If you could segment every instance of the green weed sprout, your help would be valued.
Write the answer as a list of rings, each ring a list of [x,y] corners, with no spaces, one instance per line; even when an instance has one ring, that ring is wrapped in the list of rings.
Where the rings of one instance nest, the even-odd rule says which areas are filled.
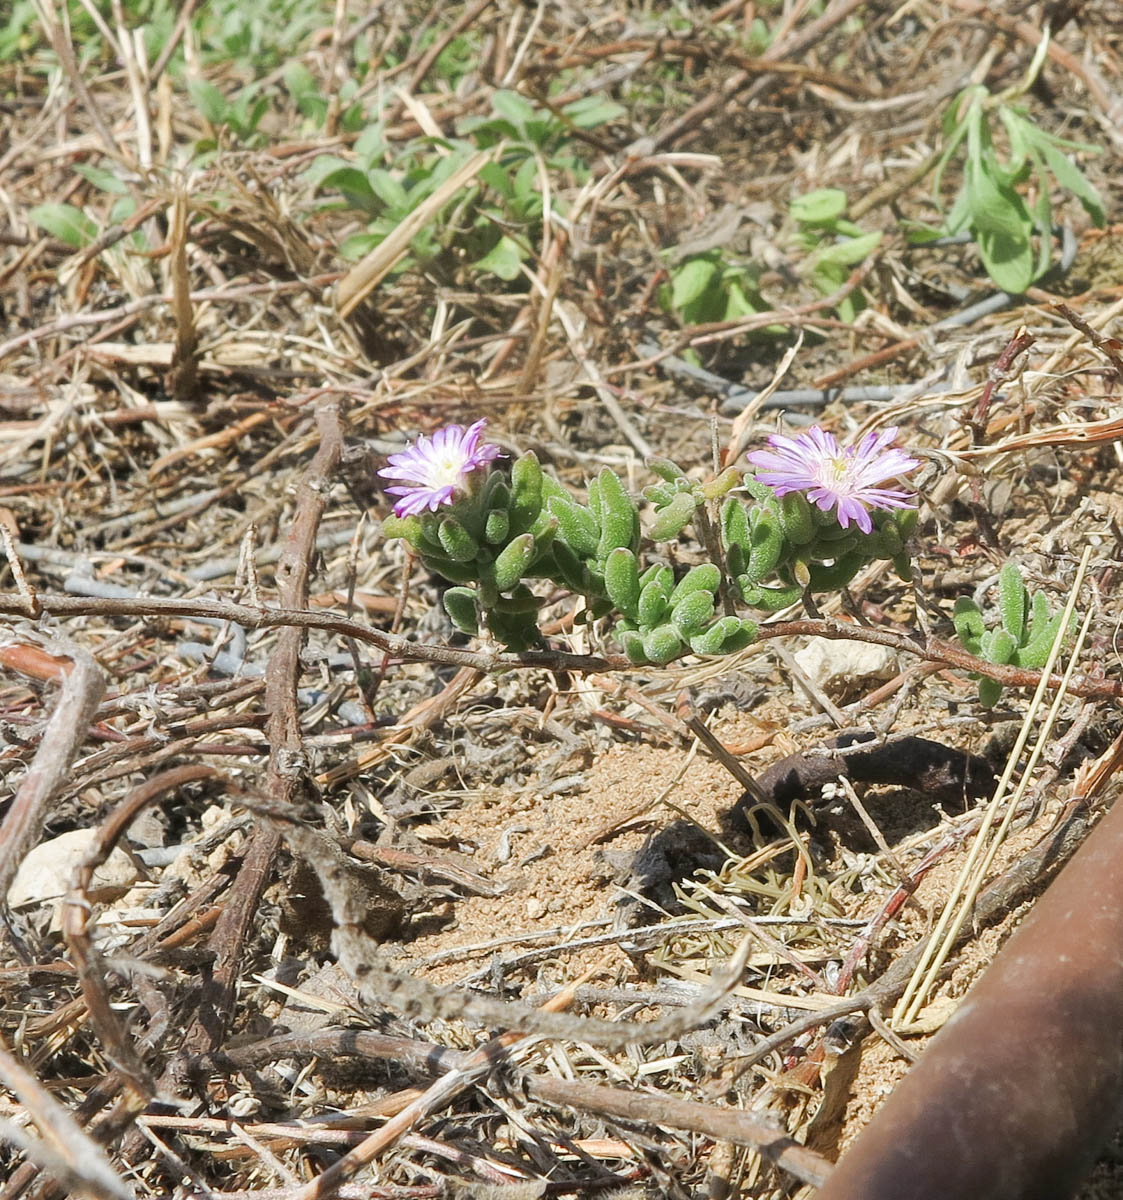
[[[1043,65],[1049,42],[1047,34],[1042,38],[1026,78],[1017,86],[994,96],[982,85],[972,85],[955,97],[944,115],[943,130],[947,143],[934,171],[936,190],[948,161],[963,155],[963,183],[942,230],[934,234],[921,233],[918,239],[969,230],[976,241],[984,265],[992,280],[1005,291],[1019,295],[1049,268],[1052,258],[1053,227],[1051,194],[1058,188],[1073,194],[1097,226],[1104,226],[1104,213],[1100,195],[1068,155],[1071,150],[1094,155],[1100,148],[1061,138],[1037,127],[1017,101],[1029,88]],[[1004,130],[1008,152],[1002,158],[995,140],[995,114]],[[1025,182],[1033,180],[1032,207],[1023,194]],[[1039,239],[1036,254],[1033,247],[1034,235]]]
[[[1047,596],[1041,591],[1030,594],[1025,585],[1021,570],[1012,562],[1006,562],[999,575],[997,612],[989,619],[970,596],[957,599],[953,615],[954,628],[959,641],[968,652],[991,663],[1038,670],[1045,666],[1059,629],[1063,614],[1052,612]],[[1001,697],[1003,686],[997,681],[982,675],[978,680],[979,700],[985,707],[993,707]]]
[[[848,202],[845,192],[831,187],[803,194],[792,201],[789,212],[799,227],[798,241],[809,254],[802,269],[821,294],[830,295],[841,289],[855,267],[864,262],[878,246],[883,236],[881,232],[865,232],[846,217]],[[853,322],[864,305],[861,291],[857,289],[839,303],[837,312],[843,321]]]

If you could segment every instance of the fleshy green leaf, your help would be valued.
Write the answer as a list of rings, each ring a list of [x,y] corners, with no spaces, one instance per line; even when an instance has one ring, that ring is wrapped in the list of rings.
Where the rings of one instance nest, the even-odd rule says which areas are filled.
[[[513,463],[511,469],[511,498],[509,511],[512,531],[517,534],[528,531],[540,514],[542,507],[542,470],[534,452],[527,452]]]
[[[654,541],[668,541],[678,536],[693,517],[697,503],[691,492],[681,492],[676,494],[667,506],[657,511],[648,531],[648,536]]]
[[[956,602],[953,613],[953,625],[960,643],[972,654],[979,657],[981,650],[981,641],[986,629],[982,614],[975,602],[969,597],[959,597]]]
[[[533,560],[535,552],[535,540],[532,534],[526,533],[517,537],[500,552],[496,559],[494,566],[496,587],[501,591],[507,591],[517,584]]]
[[[1028,596],[1021,572],[1013,562],[1007,562],[1002,568],[999,575],[999,607],[1003,626],[1018,645],[1025,639],[1029,602]]]
[[[557,519],[560,537],[581,557],[593,557],[596,553],[599,540],[599,530],[591,512],[567,498],[551,495],[547,502],[547,507],[551,515]]]
[[[603,561],[614,549],[634,546],[638,517],[636,508],[618,476],[608,468],[603,468],[598,477],[599,491],[601,503],[601,531],[597,549],[597,559]]]
[[[635,620],[638,616],[638,607],[640,592],[638,566],[635,554],[628,548],[617,548],[610,553],[605,563],[604,576],[607,593],[617,609],[627,617]]]
[[[683,643],[678,631],[670,624],[663,624],[647,632],[643,638],[643,647],[646,658],[653,664],[664,665],[679,654]]]
[[[475,558],[479,550],[479,544],[455,517],[445,517],[438,526],[438,534],[442,548],[447,556],[455,562],[468,562]]]
[[[476,594],[473,589],[465,587],[451,587],[444,593],[443,604],[446,612],[458,630],[463,633],[475,636],[478,632],[478,617],[476,603]]]
[[[707,591],[699,590],[687,594],[675,604],[672,613],[672,622],[685,638],[700,633],[713,618],[715,604],[713,594]]]
[[[670,607],[668,597],[658,581],[653,581],[642,587],[637,605],[637,620],[639,625],[644,628],[652,627],[664,621],[669,612]]]
[[[799,492],[790,492],[779,500],[780,520],[785,535],[788,541],[797,546],[807,545],[814,538],[815,528],[810,505],[804,495]]]
[[[506,508],[493,508],[488,512],[485,524],[484,540],[490,545],[499,545],[506,541],[509,534],[510,520],[509,513]]]
[[[691,568],[675,587],[670,598],[671,605],[676,605],[685,597],[695,592],[704,591],[711,595],[717,591],[721,577],[718,567],[711,563],[703,563]]]

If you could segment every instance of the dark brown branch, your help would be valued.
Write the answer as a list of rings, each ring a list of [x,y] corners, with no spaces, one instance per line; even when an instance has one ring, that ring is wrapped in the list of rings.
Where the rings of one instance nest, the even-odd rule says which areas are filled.
[[[44,614],[53,616],[206,617],[230,621],[248,628],[292,627],[323,630],[367,644],[403,661],[424,661],[475,669],[489,674],[524,668],[574,672],[637,671],[635,665],[622,655],[601,656],[572,654],[553,650],[535,650],[519,654],[494,651],[477,651],[413,642],[399,635],[387,633],[330,611],[279,607],[257,607],[221,601],[150,598],[102,599],[43,593],[38,596]],[[921,642],[894,631],[826,619],[781,622],[760,626],[760,640],[782,637],[821,637],[833,640],[853,640],[886,646],[937,664],[989,676],[1007,687],[1034,688],[1040,682],[1041,672],[990,663],[938,638]],[[1067,693],[1084,698],[1123,698],[1123,681],[1081,676],[1070,681]],[[23,599],[10,593],[0,596],[0,615],[25,616]],[[1050,685],[1060,689],[1061,675],[1052,675]]]

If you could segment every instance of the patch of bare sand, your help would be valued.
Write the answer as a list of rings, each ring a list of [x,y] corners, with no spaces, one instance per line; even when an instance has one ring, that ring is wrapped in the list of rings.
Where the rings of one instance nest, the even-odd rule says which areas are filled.
[[[488,952],[466,952],[463,958],[425,968],[423,963],[432,955],[522,933],[533,933],[610,916],[619,892],[607,854],[616,861],[637,851],[653,831],[684,815],[716,835],[720,827],[720,814],[737,800],[742,789],[723,767],[699,752],[675,783],[689,752],[686,747],[660,747],[633,743],[616,745],[592,762],[582,789],[566,795],[543,796],[532,789],[519,793],[496,790],[482,794],[430,827],[430,834],[443,835],[474,856],[476,869],[510,889],[498,897],[468,896],[457,901],[449,925],[411,940],[403,966],[421,966],[421,973],[437,982],[452,982],[477,969]],[[761,726],[746,715],[736,714],[715,726],[719,737],[732,745],[758,734]],[[605,952],[598,950],[572,956],[571,967],[584,966]],[[773,756],[766,751],[748,769],[756,771]],[[603,832],[633,817],[638,818],[598,841]],[[610,957],[613,964],[631,964],[621,951]],[[506,958],[518,953],[517,945],[501,951]],[[678,812],[657,801],[670,787],[666,799]],[[497,861],[509,851],[507,862]]]

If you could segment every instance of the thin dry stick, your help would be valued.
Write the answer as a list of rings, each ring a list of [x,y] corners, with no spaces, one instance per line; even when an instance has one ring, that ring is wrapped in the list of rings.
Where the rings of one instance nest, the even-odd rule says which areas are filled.
[[[28,772],[0,826],[0,904],[3,904],[23,858],[39,839],[50,801],[67,780],[71,766],[86,735],[105,690],[104,676],[89,653],[62,640],[46,643],[55,660],[63,686]],[[27,639],[13,639],[6,643],[7,647]]]
[[[516,653],[470,650],[413,642],[404,637],[384,632],[330,611],[254,606],[202,599],[134,598],[103,598],[40,593],[38,597],[43,613],[53,615],[210,617],[256,629],[286,626],[329,631],[372,646],[404,661],[423,661],[472,668],[489,674],[524,668],[579,672],[634,671],[636,666],[623,655],[600,656],[541,650]],[[783,637],[821,637],[831,640],[851,640],[886,646],[931,662],[987,676],[1008,687],[1033,688],[1041,684],[1043,672],[991,663],[955,646],[932,637],[921,643],[893,630],[852,624],[834,619],[810,619],[779,622],[759,627],[760,641]],[[1123,681],[1086,676],[1068,683],[1068,694],[1084,698],[1123,699]],[[22,596],[0,593],[0,615],[24,616],[25,602]],[[1050,675],[1046,686],[1059,689],[1063,682],[1060,676]]]
[[[259,829],[255,834],[210,942],[217,954],[212,980],[205,992],[204,1007],[188,1035],[187,1045],[196,1050],[220,1044],[232,1016],[237,978],[243,964],[243,948],[281,841],[274,831]],[[322,442],[298,488],[296,517],[275,573],[282,603],[301,605],[307,601],[317,531],[328,499],[328,483],[342,456],[343,442],[338,401],[322,400],[315,412]],[[270,657],[266,675],[267,736],[271,753],[265,784],[268,793],[282,803],[292,803],[303,784],[304,751],[296,696],[303,632],[295,627],[283,631]]]
[[[94,872],[103,864],[130,824],[148,803],[189,783],[216,776],[215,768],[199,764],[183,766],[161,773],[131,791],[100,826],[96,838],[76,872],[75,881],[64,903],[62,918],[63,933],[79,979],[91,1022],[135,1097],[137,1113],[143,1110],[155,1090],[154,1083],[112,1008],[103,964],[93,942],[94,919],[88,891]]]

